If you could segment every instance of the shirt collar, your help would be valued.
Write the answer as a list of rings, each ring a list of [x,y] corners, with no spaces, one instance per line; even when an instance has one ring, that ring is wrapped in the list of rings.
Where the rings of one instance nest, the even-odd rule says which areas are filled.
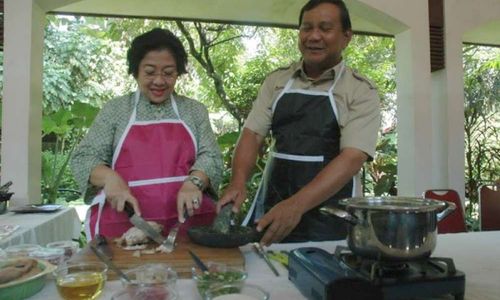
[[[324,71],[319,78],[315,79],[309,78],[305,72],[303,66],[303,58],[300,62],[296,67],[293,74],[294,77],[299,77],[304,80],[311,81],[316,81],[314,82],[321,81],[334,80],[336,75],[340,73],[343,62],[343,60],[336,65]]]

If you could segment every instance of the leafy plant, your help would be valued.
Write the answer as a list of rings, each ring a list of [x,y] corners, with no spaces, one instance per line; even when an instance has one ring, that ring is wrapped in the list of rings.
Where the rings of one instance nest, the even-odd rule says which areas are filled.
[[[58,193],[61,186],[68,186],[68,183],[73,183],[71,174],[66,170],[73,151],[87,129],[93,121],[99,109],[85,103],[76,103],[71,106],[71,110],[62,110],[42,117],[42,138],[48,135],[52,135],[55,139],[49,150],[45,151],[42,156],[42,197],[45,203],[56,203]]]

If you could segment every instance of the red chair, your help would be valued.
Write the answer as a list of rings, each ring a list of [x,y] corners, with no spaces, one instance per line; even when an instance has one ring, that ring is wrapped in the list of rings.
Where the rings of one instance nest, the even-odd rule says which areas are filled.
[[[489,230],[500,230],[500,182],[495,183],[482,185],[479,189],[479,195],[480,227],[482,231]]]
[[[456,209],[448,216],[444,219],[438,223],[438,233],[454,233],[465,232],[467,231],[465,223],[464,212],[460,198],[459,194],[455,190],[449,189],[433,189],[427,190],[424,194],[424,198],[448,201],[453,203],[456,205]]]

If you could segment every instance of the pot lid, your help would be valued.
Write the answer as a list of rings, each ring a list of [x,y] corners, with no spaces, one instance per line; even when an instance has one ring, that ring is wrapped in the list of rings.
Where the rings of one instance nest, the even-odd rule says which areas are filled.
[[[420,212],[441,211],[446,207],[446,203],[443,201],[413,197],[356,197],[354,198],[347,198],[339,201],[339,205],[344,205],[348,208],[379,210],[401,211],[414,212]]]

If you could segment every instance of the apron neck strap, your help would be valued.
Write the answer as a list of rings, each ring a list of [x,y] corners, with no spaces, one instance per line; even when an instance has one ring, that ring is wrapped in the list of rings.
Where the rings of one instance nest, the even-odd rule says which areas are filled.
[[[137,89],[134,96],[134,108],[132,113],[130,119],[132,123],[136,121],[137,107],[138,103],[140,99],[140,94],[141,94],[139,89]],[[178,119],[180,119],[180,115],[178,109],[175,99],[174,95],[172,94],[171,93],[170,98],[172,107]]]

